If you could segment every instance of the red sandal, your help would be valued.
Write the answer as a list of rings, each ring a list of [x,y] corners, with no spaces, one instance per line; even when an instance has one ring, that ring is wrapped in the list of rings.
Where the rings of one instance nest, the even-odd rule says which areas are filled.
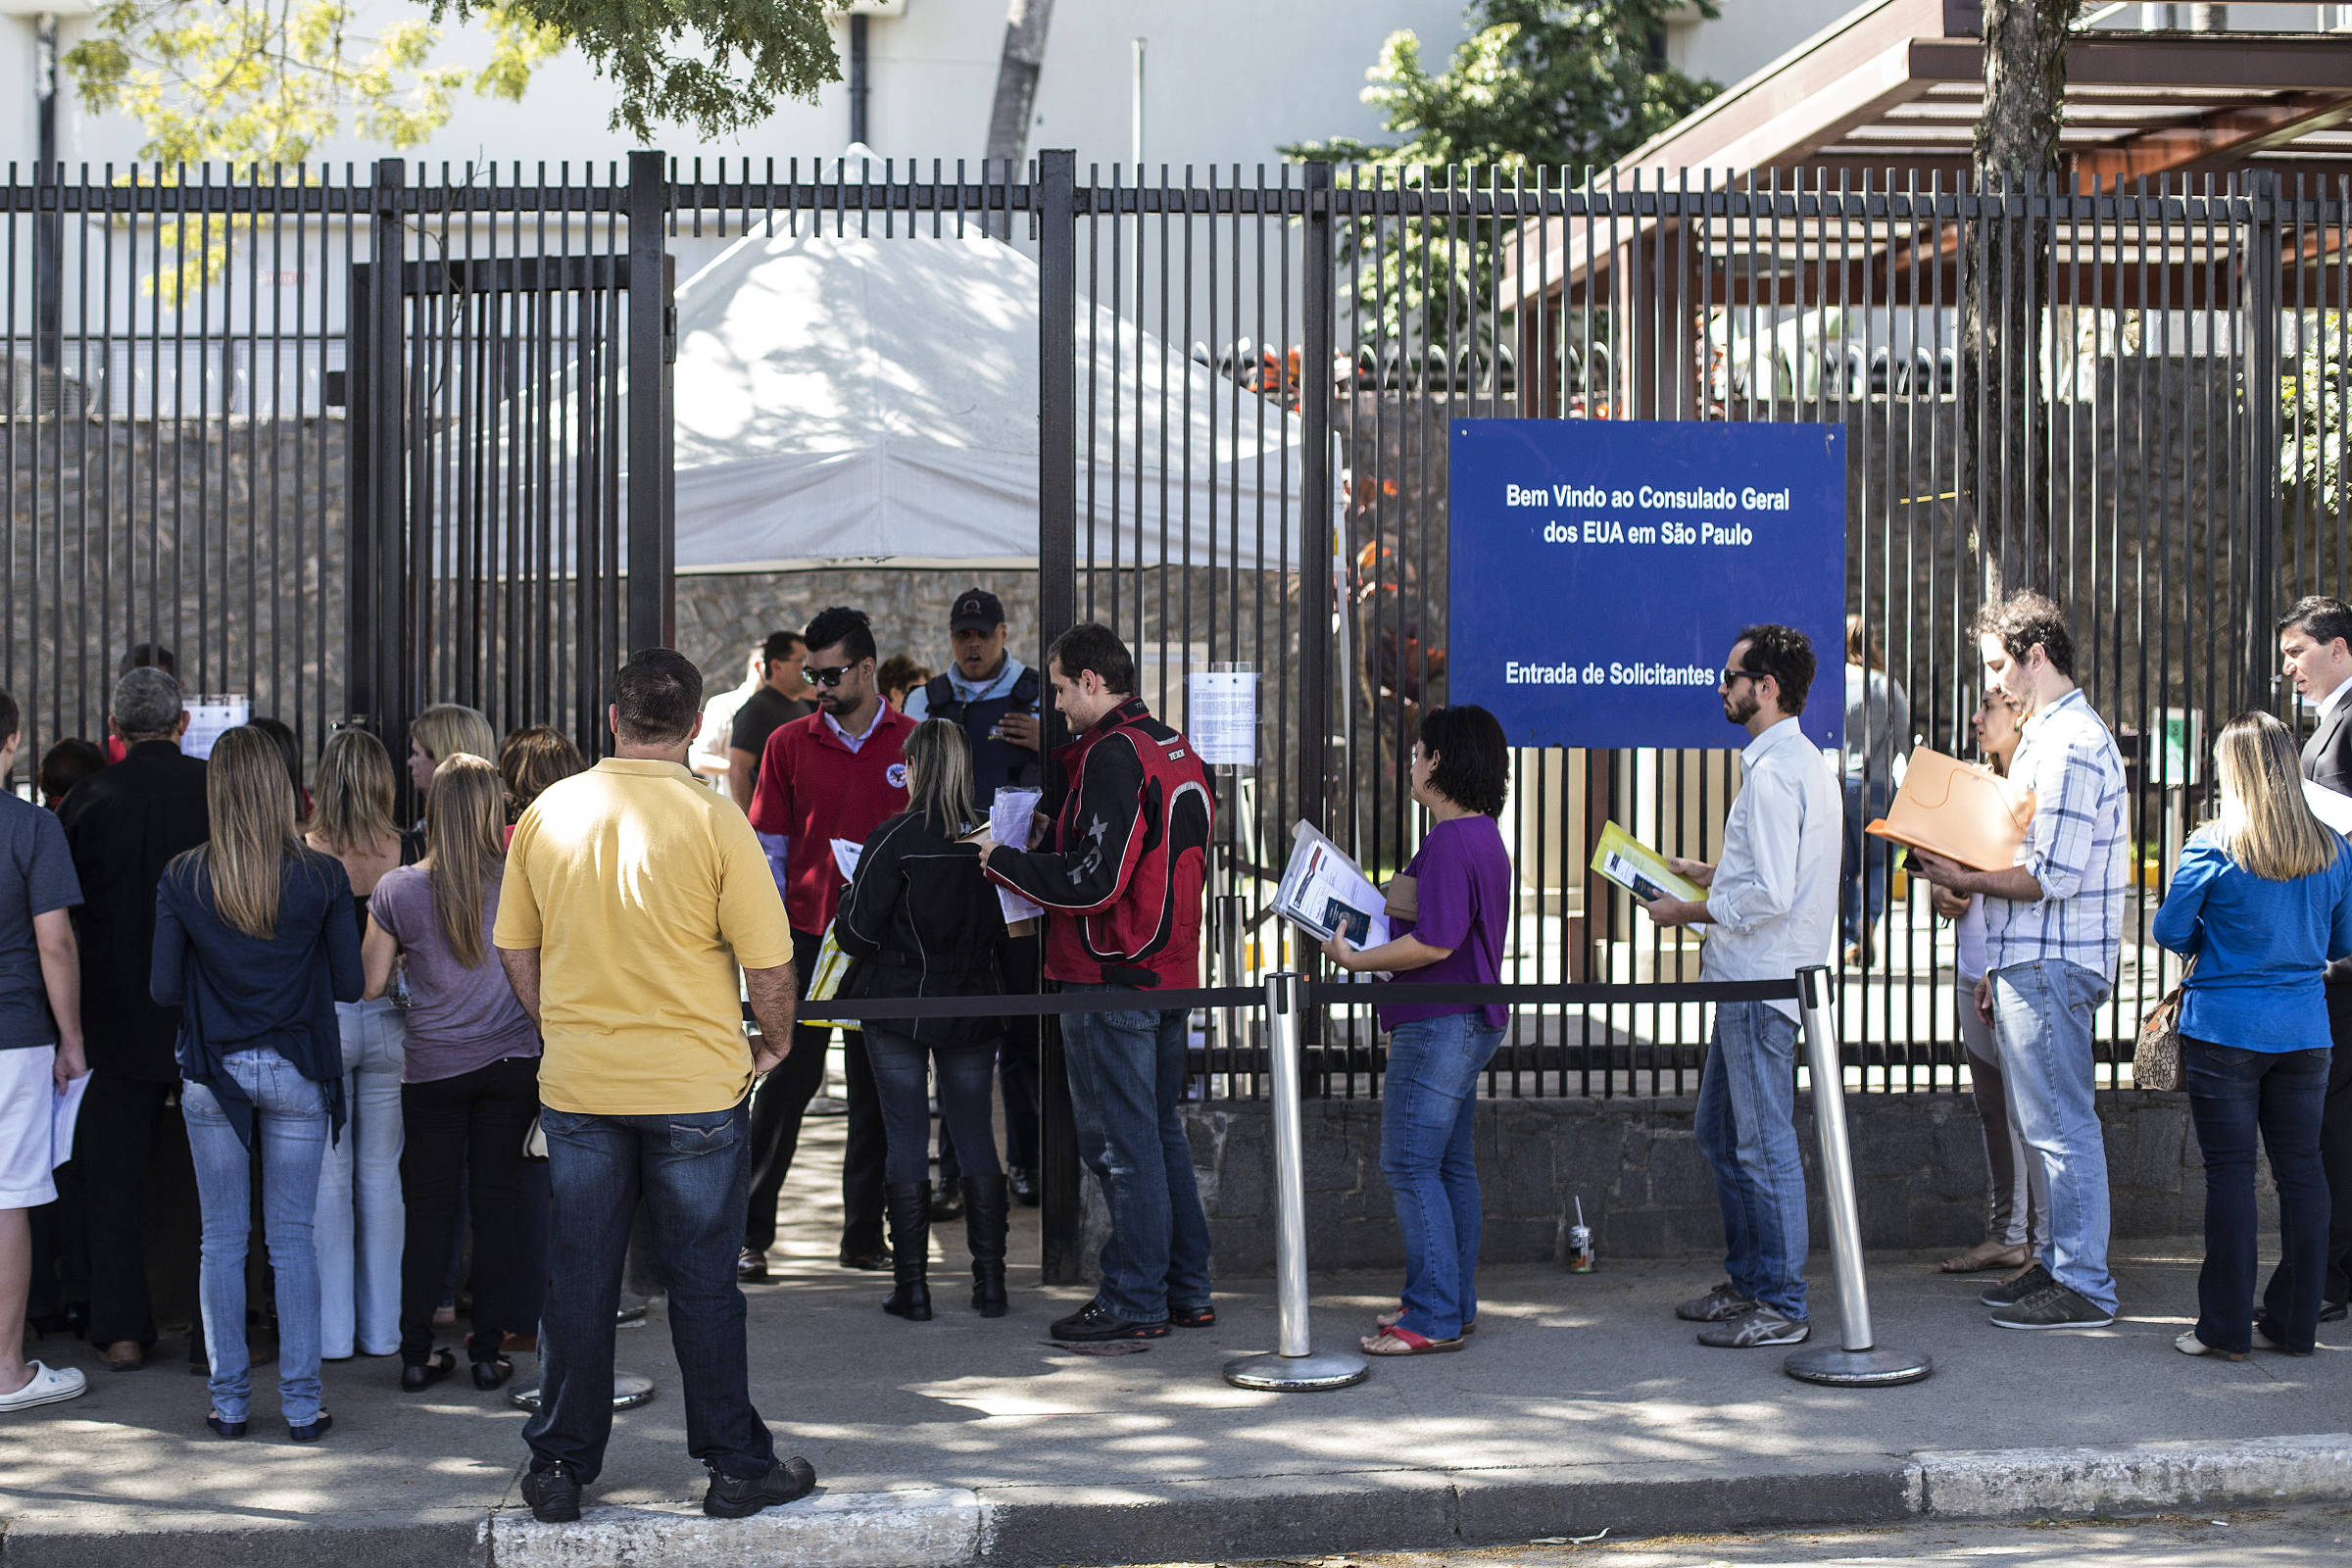
[[[1388,1326],[1379,1335],[1363,1338],[1359,1343],[1366,1354],[1392,1356],[1415,1355],[1457,1350],[1463,1348],[1462,1339],[1437,1341],[1397,1326]]]

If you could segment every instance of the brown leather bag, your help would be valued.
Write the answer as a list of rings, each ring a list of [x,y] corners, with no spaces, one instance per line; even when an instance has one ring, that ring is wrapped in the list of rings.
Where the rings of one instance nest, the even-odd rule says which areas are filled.
[[[2186,982],[2196,966],[2193,958],[2180,979],[2143,1020],[2135,1042],[2132,1087],[2148,1090],[2175,1091],[2181,1088],[2180,1038],[2180,1027]]]
[[[2013,867],[2034,811],[2034,794],[1985,769],[1922,747],[1911,755],[1902,784],[1885,818],[1868,824],[1867,833],[1939,856],[1973,869],[1990,871]]]

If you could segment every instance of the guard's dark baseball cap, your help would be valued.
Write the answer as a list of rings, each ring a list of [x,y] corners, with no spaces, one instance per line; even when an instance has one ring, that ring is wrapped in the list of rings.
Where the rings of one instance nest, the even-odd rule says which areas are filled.
[[[951,633],[969,629],[992,630],[1005,620],[1002,603],[995,594],[974,586],[956,599],[951,612]]]

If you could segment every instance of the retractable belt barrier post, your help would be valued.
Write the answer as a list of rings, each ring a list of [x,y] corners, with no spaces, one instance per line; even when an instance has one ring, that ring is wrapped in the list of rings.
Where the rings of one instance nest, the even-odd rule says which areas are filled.
[[[1799,1003],[1831,1235],[1831,1250],[1840,1308],[1841,1347],[1808,1347],[1789,1353],[1784,1368],[1793,1378],[1832,1386],[1868,1387],[1905,1384],[1926,1378],[1932,1372],[1932,1357],[1875,1347],[1870,1315],[1851,1159],[1845,1122],[1840,1049],[1828,998],[1829,970],[1816,965],[1798,970]]]
[[[1369,1361],[1356,1352],[1316,1354],[1311,1349],[1306,1263],[1299,1056],[1306,993],[1303,975],[1278,971],[1265,979],[1276,1191],[1277,1350],[1241,1356],[1225,1364],[1225,1381],[1242,1388],[1273,1392],[1322,1391],[1349,1387],[1368,1376]]]

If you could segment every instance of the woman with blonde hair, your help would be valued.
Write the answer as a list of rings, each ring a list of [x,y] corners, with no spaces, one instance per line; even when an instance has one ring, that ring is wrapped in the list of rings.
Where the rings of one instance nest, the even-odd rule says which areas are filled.
[[[457,704],[434,704],[417,713],[410,725],[411,751],[407,762],[419,802],[426,800],[435,770],[453,755],[470,755],[494,762],[499,751],[496,733],[479,710]]]
[[[322,1153],[344,1123],[342,1050],[332,1003],[358,1000],[364,984],[348,876],[335,858],[308,849],[299,838],[282,760],[269,736],[243,725],[220,736],[206,768],[210,841],[172,859],[159,886],[150,991],[157,1004],[182,1007],[176,1054],[202,1215],[200,1293],[213,1405],[207,1424],[223,1440],[246,1435],[251,1392],[245,1287],[253,1152],[262,1152],[264,1224],[275,1280],[281,1410],[295,1442],[317,1441],[332,1423],[319,1404],[319,1295],[313,1232]]]
[[[406,1132],[401,1173],[407,1196],[400,1318],[403,1390],[421,1393],[454,1370],[454,1355],[431,1345],[463,1176],[474,1242],[469,1357],[476,1387],[496,1390],[514,1371],[500,1352],[504,1333],[536,1330],[513,1319],[516,1249],[516,1187],[523,1140],[537,1108],[539,1036],[509,983],[490,943],[505,863],[506,786],[496,766],[468,753],[447,758],[434,774],[426,819],[427,855],[419,864],[386,874],[371,901],[364,953],[368,995],[383,993],[397,957],[406,957],[411,1001],[401,1095]]]
[[[400,1164],[403,1136],[400,1092],[406,1039],[402,1013],[389,999],[337,1004],[347,1133],[329,1148],[322,1162],[316,1222],[323,1358],[336,1361],[359,1353],[384,1357],[398,1350],[399,1283],[404,1223]],[[319,760],[316,804],[304,842],[342,863],[353,891],[355,938],[365,934],[369,900],[381,878],[414,857],[394,823],[396,780],[389,753],[366,730],[344,729],[329,738]]]
[[[904,745],[910,808],[880,823],[865,842],[855,879],[832,925],[835,941],[858,961],[842,992],[859,998],[995,996],[1004,992],[995,955],[1005,927],[1002,908],[973,846],[958,842],[977,827],[969,742],[959,724],[931,719],[915,727]],[[936,1069],[940,1109],[962,1164],[966,1230],[974,1281],[972,1305],[985,1317],[1005,1315],[1004,1278],[1007,1186],[995,1146],[992,1087],[1001,1022],[992,1018],[933,1018],[869,1024],[864,1032],[886,1133],[885,1191],[895,1288],[882,1309],[914,1322],[932,1318],[926,1260],[931,1217],[929,1074]]]
[[[2161,946],[2190,958],[2180,1021],[2181,1070],[2206,1170],[2206,1254],[2199,1277],[2199,1317],[2175,1343],[2183,1353],[2242,1359],[2253,1345],[2297,1355],[2312,1354],[2323,1293],[2330,1203],[2320,1156],[2320,1132],[2332,1046],[2323,981],[2328,960],[2352,956],[2352,850],[2314,815],[2303,793],[2294,736],[2278,718],[2255,711],[2230,720],[2215,748],[2221,799],[2218,818],[2192,835],[2150,933]],[[2250,1308],[2256,1280],[2258,1229],[2254,1178],[2257,1137],[2268,1153],[2278,1201],[2280,1255],[2257,1312]]]

